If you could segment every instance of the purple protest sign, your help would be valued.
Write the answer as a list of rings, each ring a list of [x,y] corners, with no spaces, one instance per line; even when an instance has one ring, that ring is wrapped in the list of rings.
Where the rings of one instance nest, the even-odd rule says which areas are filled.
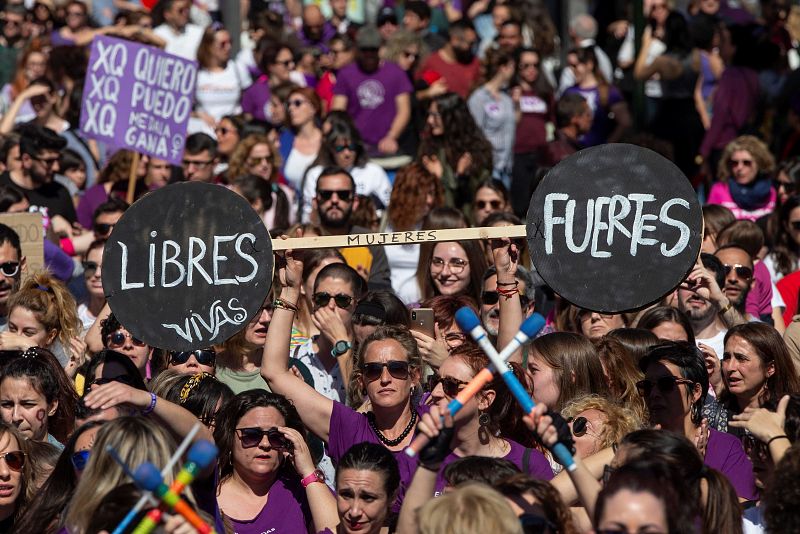
[[[177,164],[181,164],[188,121],[191,114],[197,76],[197,63],[162,51],[154,47],[106,36],[98,36],[93,39],[83,98],[80,125],[80,130],[87,136],[116,147],[129,149]]]

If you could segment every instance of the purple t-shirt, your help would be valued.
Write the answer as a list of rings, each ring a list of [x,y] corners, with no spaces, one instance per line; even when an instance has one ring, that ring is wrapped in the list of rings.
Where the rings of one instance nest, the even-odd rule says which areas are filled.
[[[243,92],[242,97],[241,104],[243,112],[252,115],[254,119],[261,121],[271,121],[268,110],[270,103],[271,94],[267,77],[261,76],[248,88]]]
[[[395,63],[385,61],[376,72],[369,74],[363,73],[355,62],[339,70],[336,84],[333,89],[333,95],[342,95],[348,98],[347,112],[353,119],[365,143],[374,146],[388,133],[397,111],[395,99],[399,95],[412,92],[413,88],[407,74]]]
[[[357,412],[342,403],[334,402],[330,423],[329,439],[327,446],[328,454],[334,463],[338,463],[339,459],[355,444],[366,442],[383,445],[372,429],[365,414]],[[402,451],[391,451],[398,463],[400,478],[400,486],[397,498],[392,507],[392,512],[399,512],[406,490],[412,479],[417,466],[417,461],[409,457]]]
[[[268,532],[274,534],[294,534],[308,531],[307,526],[313,522],[304,489],[298,480],[288,479],[281,477],[275,481],[269,491],[268,499],[265,505],[255,518],[248,520],[233,519],[229,514],[236,514],[236,510],[223,511],[232,524],[235,534],[262,534]]]
[[[528,474],[534,478],[548,481],[553,478],[553,472],[551,467],[545,456],[537,450],[532,449],[528,463]],[[512,440],[505,440],[510,444],[511,448],[508,454],[502,458],[510,461],[522,470],[524,455],[526,448],[520,444]],[[444,477],[444,471],[446,466],[461,458],[452,451],[443,462],[437,476],[435,492],[436,496],[441,495],[446,484]]]
[[[609,116],[612,106],[619,102],[623,102],[623,97],[617,88],[613,86],[608,86],[608,92],[604,106],[601,97],[599,88],[583,89],[576,85],[565,90],[565,94],[572,93],[576,93],[584,97],[589,105],[593,113],[593,120],[590,131],[583,136],[580,140],[582,146],[589,147],[606,143],[608,138],[614,127],[614,122]]]
[[[758,496],[752,464],[746,455],[739,439],[733,435],[715,430],[712,427],[709,431],[709,437],[704,462],[706,466],[717,470],[727,477],[739,497],[748,500],[756,500]]]

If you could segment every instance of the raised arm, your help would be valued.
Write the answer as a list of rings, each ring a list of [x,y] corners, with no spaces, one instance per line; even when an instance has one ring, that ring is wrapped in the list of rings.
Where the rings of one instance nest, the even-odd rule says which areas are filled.
[[[267,336],[261,366],[261,375],[269,385],[273,392],[283,395],[293,402],[306,426],[323,441],[328,441],[333,402],[318,392],[289,370],[288,363],[290,346],[291,328],[299,299],[303,265],[298,253],[288,250],[283,253],[276,253],[276,262],[279,267],[279,276],[282,288],[274,310]]]
[[[520,294],[518,290],[518,282],[515,276],[518,258],[518,249],[509,239],[496,239],[491,241],[494,264],[497,271],[497,290],[500,295],[498,303],[499,311],[499,325],[497,343],[498,350],[502,350],[514,337],[518,331],[524,319],[520,299]],[[518,349],[508,360],[522,365],[522,350]]]

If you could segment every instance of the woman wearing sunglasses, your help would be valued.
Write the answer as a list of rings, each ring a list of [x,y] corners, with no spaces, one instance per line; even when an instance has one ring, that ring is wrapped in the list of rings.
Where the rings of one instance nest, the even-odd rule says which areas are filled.
[[[25,351],[5,355],[6,362],[0,370],[0,415],[5,423],[12,424],[28,439],[36,441],[47,441],[61,448],[72,431],[74,423],[74,412],[77,396],[74,389],[54,356],[46,349],[32,348]]]
[[[403,449],[410,444],[418,417],[412,397],[413,390],[419,383],[420,358],[416,343],[406,328],[380,325],[360,346],[355,361],[359,362],[362,389],[370,402],[371,410],[365,414],[359,413],[342,403],[334,401],[324,396],[288,370],[289,345],[293,318],[301,292],[303,264],[298,253],[288,250],[279,260],[283,262],[278,271],[282,287],[268,334],[261,366],[261,374],[274,392],[284,395],[296,406],[306,426],[327,444],[327,452],[335,462],[353,445],[365,441],[384,445],[394,454],[401,472],[400,501],[417,463],[403,453]],[[394,502],[393,511],[399,510],[400,502]]]
[[[302,180],[307,170],[317,158],[323,142],[323,134],[320,128],[322,113],[322,101],[313,89],[306,87],[295,87],[289,94],[286,102],[288,122],[292,131],[292,136],[281,140],[281,154],[284,164],[281,169],[287,181],[294,190],[302,192]]]
[[[8,299],[8,330],[0,334],[0,350],[24,350],[34,347],[41,347],[49,350],[55,355],[62,367],[66,366],[69,361],[71,351],[81,351],[82,347],[72,344],[73,338],[77,338],[80,333],[80,324],[77,314],[77,305],[65,285],[44,271],[33,275],[23,282],[19,290]]]
[[[101,320],[101,337],[104,348],[123,354],[131,360],[144,380],[148,382],[152,379],[154,372],[159,367],[153,360],[155,350],[141,340],[132,335],[124,326],[119,323],[114,314],[110,313],[105,319]]]
[[[77,428],[66,444],[52,471],[15,523],[15,527],[18,532],[36,532],[47,533],[55,531],[62,513],[73,494],[80,478],[90,458],[92,449],[98,433],[106,421],[92,421]]]
[[[775,169],[775,161],[766,144],[754,136],[745,135],[738,137],[726,145],[719,162],[717,173],[718,182],[711,187],[707,204],[719,204],[731,210],[737,219],[745,219],[754,221],[772,212],[776,204],[777,193],[772,185],[771,176]]]
[[[306,430],[294,405],[284,397],[261,390],[251,390],[237,395],[223,406],[220,412],[214,434],[218,449],[219,484],[216,495],[219,512],[237,533],[245,534],[267,532],[306,532],[310,530],[306,525],[313,525],[313,533],[329,528],[333,530],[338,522],[335,501],[306,443]]]
[[[302,221],[309,221],[312,214],[312,200],[316,195],[316,184],[323,169],[333,166],[343,168],[351,174],[355,183],[355,194],[369,196],[379,199],[383,207],[388,206],[392,189],[392,184],[383,168],[370,161],[360,135],[349,116],[344,113],[343,120],[329,121],[330,127],[327,131],[317,159],[304,175],[302,187]]]
[[[511,208],[509,193],[503,183],[498,180],[491,179],[480,184],[476,191],[472,204],[472,217],[476,226],[483,226],[484,222],[489,215],[500,212],[509,212]]]
[[[216,351],[212,348],[207,348],[190,351],[168,351],[167,369],[172,369],[182,374],[187,374],[206,373],[213,376],[216,370]]]
[[[33,470],[28,461],[28,455],[29,447],[25,437],[11,424],[0,423],[0,531],[9,532],[13,529],[19,514],[33,497],[36,490],[33,478]]]
[[[584,395],[568,401],[561,412],[562,416],[566,418],[571,430],[576,450],[575,455],[583,459],[588,457],[619,442],[625,435],[642,427],[642,421],[638,415],[628,408],[624,407],[598,395]]]
[[[87,300],[79,305],[77,311],[84,332],[88,330],[96,320],[105,306],[106,302],[105,294],[102,284],[102,258],[106,239],[100,239],[91,243],[83,258],[82,264],[84,273],[84,281],[88,296]]]
[[[708,391],[708,375],[702,354],[695,346],[682,342],[664,342],[652,348],[638,364],[645,375],[644,379],[637,383],[638,390],[645,399],[650,416],[650,423],[682,435],[696,444],[706,466],[719,470],[730,480],[740,498],[744,500],[754,500],[757,496],[752,464],[747,458],[740,442],[735,436],[709,428],[707,422],[703,420],[703,407]]]

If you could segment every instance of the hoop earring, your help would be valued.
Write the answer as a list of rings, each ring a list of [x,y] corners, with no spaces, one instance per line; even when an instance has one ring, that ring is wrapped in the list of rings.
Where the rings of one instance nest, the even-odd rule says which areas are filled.
[[[491,418],[487,412],[480,412],[478,420],[479,425],[478,434],[480,442],[484,444],[489,443],[491,435],[488,426],[491,422]]]

